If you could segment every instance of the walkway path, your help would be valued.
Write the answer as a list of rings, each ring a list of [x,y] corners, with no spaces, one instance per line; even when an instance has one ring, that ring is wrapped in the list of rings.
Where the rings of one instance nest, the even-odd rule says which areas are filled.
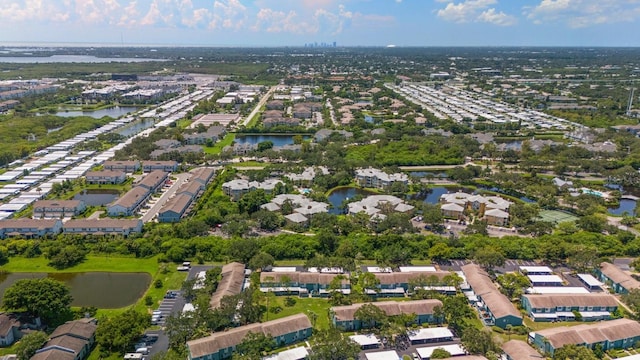
[[[270,89],[261,99],[256,105],[252,111],[240,124],[246,127],[247,127],[249,123],[257,114],[263,106],[264,106],[275,90],[277,88],[274,86],[270,88]]]

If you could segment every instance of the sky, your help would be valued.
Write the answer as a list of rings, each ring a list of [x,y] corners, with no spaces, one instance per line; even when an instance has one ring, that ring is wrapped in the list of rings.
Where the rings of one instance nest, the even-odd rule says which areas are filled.
[[[0,44],[15,43],[78,43],[130,45],[273,46],[302,46],[307,43],[335,43],[339,46],[384,46],[392,44],[398,46],[640,46],[640,0],[0,0]]]

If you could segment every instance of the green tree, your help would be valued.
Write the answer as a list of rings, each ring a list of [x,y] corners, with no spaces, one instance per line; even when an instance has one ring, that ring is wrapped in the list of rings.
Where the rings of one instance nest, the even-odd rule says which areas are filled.
[[[238,208],[241,213],[247,213],[252,214],[260,210],[260,206],[268,202],[266,194],[263,189],[257,189],[257,190],[246,193],[241,198],[238,202]]]
[[[283,224],[280,218],[276,213],[266,210],[261,209],[252,214],[252,218],[256,220],[260,229],[267,231],[274,231]]]
[[[246,264],[259,252],[260,246],[256,240],[252,238],[242,238],[240,239],[234,239],[231,243],[229,251],[229,255],[234,259]]]
[[[269,150],[273,148],[274,144],[272,141],[264,141],[259,143],[258,142],[257,151],[261,152],[267,150]]]
[[[504,253],[502,249],[494,246],[485,246],[476,250],[473,257],[477,263],[488,271],[492,271],[496,267],[503,266],[505,262],[505,257]]]
[[[123,354],[127,351],[128,347],[132,345],[143,333],[145,329],[151,325],[151,316],[148,314],[131,309],[124,312],[108,318],[101,319],[96,330],[96,341],[102,349]]]
[[[358,359],[358,356],[361,350],[359,345],[351,340],[347,337],[342,335],[340,331],[334,328],[330,328],[332,329],[319,331],[314,336],[316,342],[308,359],[311,360],[349,360]]]
[[[40,317],[47,322],[52,322],[56,320],[61,320],[70,313],[70,306],[72,299],[69,288],[64,283],[48,278],[43,278],[39,279],[25,279],[19,280],[13,285],[6,289],[3,299],[3,307],[8,310],[25,310],[30,314],[36,317]]]
[[[472,354],[484,355],[488,352],[491,351],[499,353],[501,350],[499,345],[494,340],[490,329],[486,328],[479,329],[473,326],[467,326],[462,332],[461,340],[465,348]]]
[[[274,266],[275,260],[273,256],[267,253],[263,252],[259,252],[254,256],[251,259],[248,263],[248,267],[253,270],[259,270],[257,269],[263,270],[270,266]]]
[[[553,358],[555,360],[596,360],[598,359],[595,355],[592,350],[586,347],[573,344],[569,344],[555,350]]]
[[[434,261],[441,261],[450,259],[454,250],[446,244],[442,242],[438,242],[431,247],[428,251],[428,257]]]
[[[259,359],[265,355],[264,353],[269,351],[276,347],[275,341],[269,336],[262,333],[255,333],[249,332],[243,339],[241,343],[236,348],[236,352],[233,357],[232,360],[241,359],[245,359],[249,360],[254,359]]]
[[[451,354],[447,351],[443,349],[439,348],[436,348],[432,353],[430,357],[430,359],[446,359],[451,357]]]
[[[379,328],[386,325],[389,321],[388,317],[384,311],[378,307],[372,304],[364,304],[356,311],[353,318],[362,322],[363,327],[370,328]]]
[[[528,278],[522,274],[513,272],[509,272],[509,273],[498,275],[496,280],[500,285],[500,291],[510,299],[517,298],[521,296],[525,288],[527,288],[530,284]]]
[[[48,339],[48,335],[41,331],[37,331],[25,334],[16,345],[14,350],[17,356],[18,360],[28,360],[35,354],[37,350],[41,348]]]
[[[429,225],[433,228],[434,227],[442,224],[444,219],[442,213],[442,211],[438,205],[426,203],[423,206],[423,211],[422,215],[424,223]]]

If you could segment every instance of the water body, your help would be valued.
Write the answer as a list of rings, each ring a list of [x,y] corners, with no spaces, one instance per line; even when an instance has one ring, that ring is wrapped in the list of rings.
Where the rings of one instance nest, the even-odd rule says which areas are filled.
[[[127,114],[137,111],[138,109],[137,107],[123,106],[117,106],[93,111],[79,111],[75,110],[65,111],[60,111],[54,114],[57,116],[63,117],[67,117],[88,116],[94,118],[99,119],[105,116],[111,117],[115,119]]]
[[[433,178],[448,178],[448,174],[445,172],[439,172],[419,171],[409,171],[406,173],[410,176],[420,178],[432,177]]]
[[[0,57],[0,63],[20,63],[24,64],[43,63],[109,63],[113,62],[128,63],[146,62],[157,61],[167,61],[162,59],[142,58],[121,58],[117,57],[99,58],[94,56],[84,55],[53,55],[48,57],[36,57],[22,56]]]
[[[76,194],[73,198],[73,200],[80,200],[84,201],[87,206],[103,206],[112,202],[118,198],[119,194],[118,190],[96,189],[88,189]]]
[[[115,131],[119,134],[125,137],[129,137],[134,135],[148,128],[152,127],[155,123],[155,121],[151,119],[143,119],[145,120],[140,120],[132,122]]]
[[[286,145],[294,144],[293,137],[295,135],[244,135],[240,134],[236,135],[235,142],[241,144],[247,143],[252,144],[256,144],[267,141],[271,141],[275,147]],[[310,139],[310,136],[306,135],[302,135],[304,140]]]
[[[22,273],[0,274],[0,299],[6,289],[20,279],[48,277],[63,282],[70,287],[70,292],[73,299],[72,306],[93,306],[106,309],[126,307],[133,304],[145,293],[151,282],[151,276],[146,273],[121,273],[99,272],[89,272],[85,273]]]
[[[366,196],[376,194],[370,191],[358,188],[352,187],[341,187],[336,189],[335,189],[330,193],[328,197],[328,202],[333,206],[329,209],[329,213],[338,215],[343,213],[341,206],[344,200],[353,198],[358,195]]]
[[[633,216],[636,205],[636,201],[629,199],[620,199],[618,207],[612,208],[613,207],[608,208],[608,213],[614,215],[623,215],[625,212]]]

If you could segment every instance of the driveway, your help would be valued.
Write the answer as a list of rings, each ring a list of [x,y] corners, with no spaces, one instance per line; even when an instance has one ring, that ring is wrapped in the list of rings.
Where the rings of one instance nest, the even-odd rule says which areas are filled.
[[[177,178],[169,188],[165,190],[161,197],[152,205],[150,209],[143,214],[140,219],[145,223],[150,221],[154,219],[154,218],[161,209],[168,199],[172,197],[175,193],[186,180],[188,180],[191,175],[190,173],[181,173],[173,176]]]

